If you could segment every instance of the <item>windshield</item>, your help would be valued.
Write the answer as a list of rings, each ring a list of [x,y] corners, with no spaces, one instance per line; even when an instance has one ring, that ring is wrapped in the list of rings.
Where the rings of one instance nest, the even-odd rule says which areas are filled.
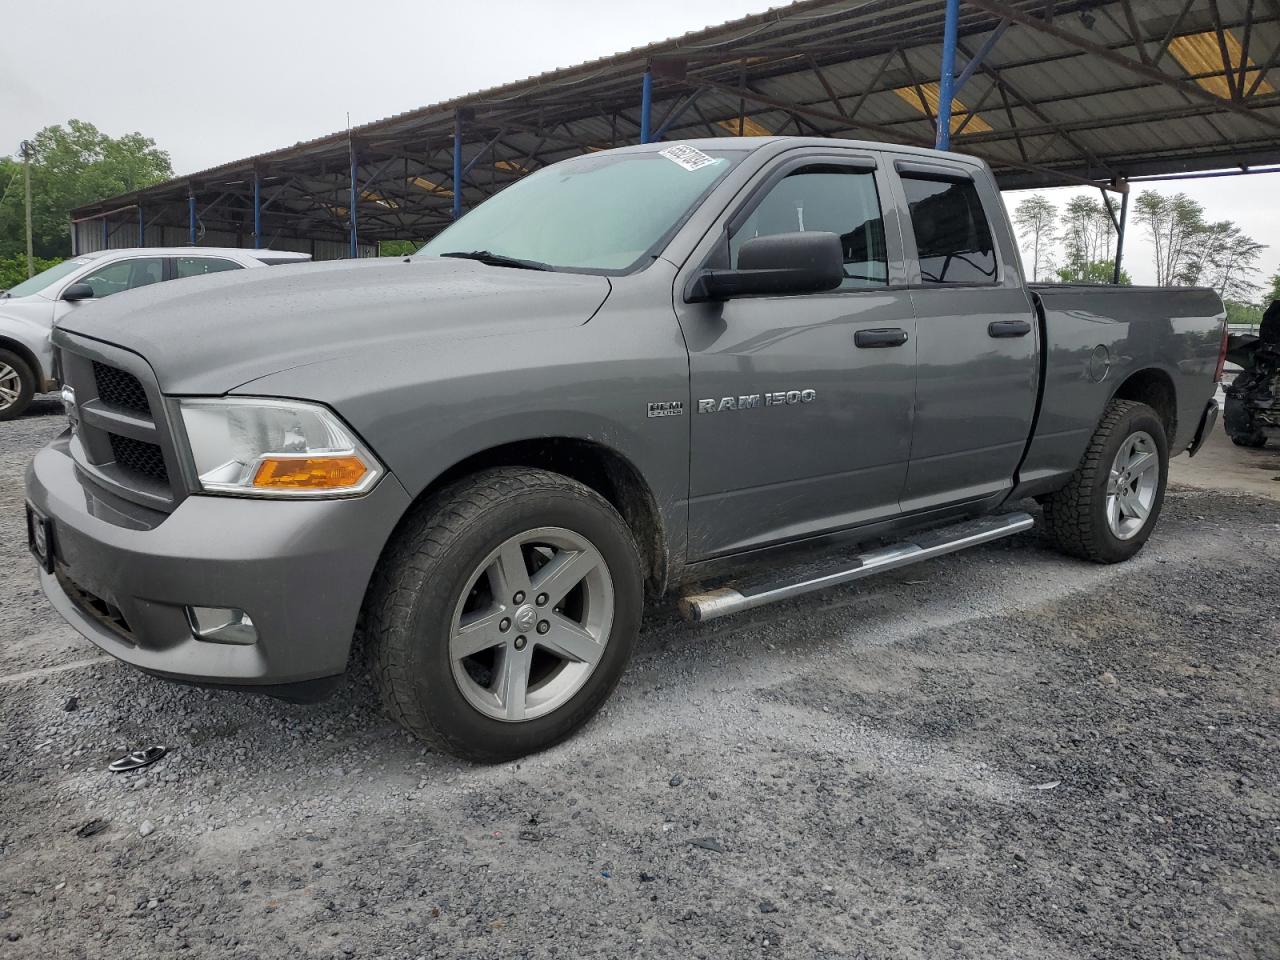
[[[419,252],[420,256],[483,252],[492,260],[502,256],[560,269],[622,273],[638,267],[681,224],[705,194],[739,161],[746,151],[712,151],[706,154],[686,145],[674,145],[658,152],[599,153],[565,161],[531,174],[491,198],[431,240]]]
[[[20,297],[37,293],[80,268],[90,263],[92,259],[80,257],[66,260],[47,269],[7,290],[6,295],[10,297]]]

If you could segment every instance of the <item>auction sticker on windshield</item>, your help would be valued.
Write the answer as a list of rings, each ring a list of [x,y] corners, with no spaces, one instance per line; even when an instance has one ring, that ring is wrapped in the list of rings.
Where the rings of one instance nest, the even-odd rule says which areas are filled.
[[[689,171],[694,171],[717,162],[715,158],[695,148],[685,144],[677,144],[659,151],[660,155],[674,162]]]

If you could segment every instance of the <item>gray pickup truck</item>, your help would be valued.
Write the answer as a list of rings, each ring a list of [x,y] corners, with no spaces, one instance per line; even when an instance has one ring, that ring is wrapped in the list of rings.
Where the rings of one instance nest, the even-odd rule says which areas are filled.
[[[75,311],[54,333],[71,428],[36,455],[27,475],[29,537],[47,597],[78,630],[111,654],[155,675],[307,699],[340,679],[360,636],[391,714],[423,740],[467,758],[494,761],[541,749],[569,735],[605,701],[633,651],[645,600],[675,591],[687,616],[705,620],[1006,536],[1033,524],[1015,502],[1037,498],[1049,540],[1072,555],[1109,564],[1133,556],[1150,535],[1160,512],[1170,455],[1195,451],[1214,421],[1226,318],[1210,290],[1028,285],[995,183],[983,163],[953,154],[836,139],[720,139],[602,151],[541,169],[485,202],[410,257],[228,273],[139,289]]]

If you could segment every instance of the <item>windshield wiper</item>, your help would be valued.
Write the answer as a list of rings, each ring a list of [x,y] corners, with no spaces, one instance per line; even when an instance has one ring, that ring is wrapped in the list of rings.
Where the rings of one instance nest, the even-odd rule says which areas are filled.
[[[549,271],[553,269],[550,265],[541,262],[512,257],[485,250],[476,250],[467,252],[459,251],[445,252],[438,256],[445,257],[475,260],[489,265],[525,269]]]

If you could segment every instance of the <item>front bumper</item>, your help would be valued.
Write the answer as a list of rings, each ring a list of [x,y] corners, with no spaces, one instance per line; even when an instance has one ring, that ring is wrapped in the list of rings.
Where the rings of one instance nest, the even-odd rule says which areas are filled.
[[[116,510],[74,466],[65,435],[37,453],[26,475],[27,496],[33,507],[52,521],[53,574],[40,570],[41,586],[57,610],[82,634],[111,655],[151,673],[202,684],[267,686],[298,683],[343,673],[364,594],[380,552],[411,499],[395,479],[386,475],[370,493],[354,499],[280,501],[192,495],[153,525],[138,522]],[[250,615],[258,631],[258,642],[244,646],[196,640],[184,612],[187,605],[238,607]]]

